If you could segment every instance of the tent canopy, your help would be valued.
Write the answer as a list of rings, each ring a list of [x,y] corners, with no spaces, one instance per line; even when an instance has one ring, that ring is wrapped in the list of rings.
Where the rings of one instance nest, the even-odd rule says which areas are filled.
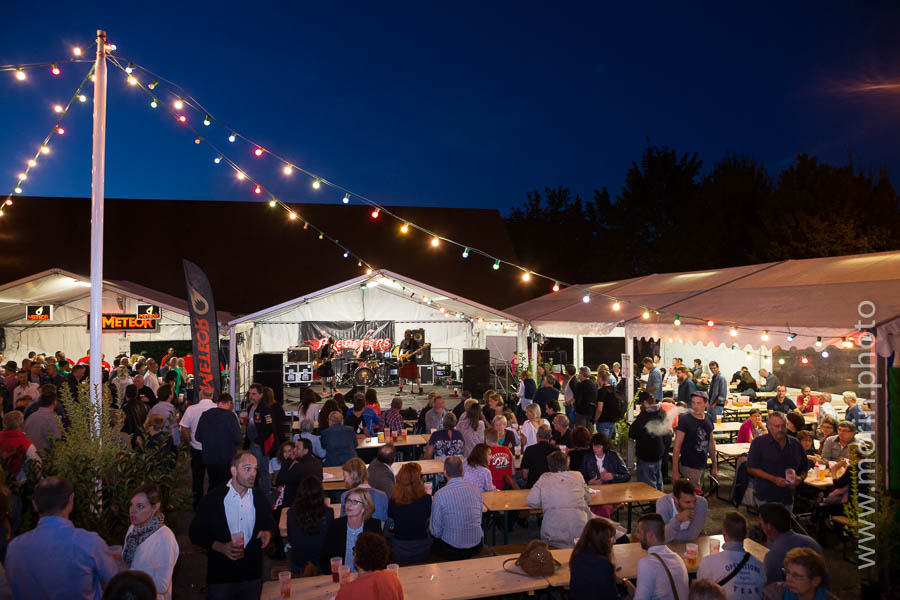
[[[620,300],[621,310],[615,311],[611,300],[594,297],[587,305],[582,300],[584,289],[572,288],[511,307],[507,311],[528,321],[543,333],[566,333],[600,334],[622,324],[632,336],[660,338],[677,337],[716,344],[730,343],[759,345],[763,332],[770,331],[782,340],[787,332],[798,334],[792,345],[799,347],[811,346],[819,335],[825,340],[852,334],[857,328],[861,303],[865,303],[863,315],[875,311],[874,317],[861,319],[864,325],[874,321],[880,332],[896,328],[900,319],[900,250],[880,253],[784,261],[721,269],[653,275],[622,281],[586,286],[593,293],[605,294]],[[650,308],[650,319],[642,319],[641,312]],[[680,316],[682,326],[674,327],[674,315]],[[739,328],[737,337],[730,334],[731,325]],[[716,323],[712,328],[705,326],[708,318]]]

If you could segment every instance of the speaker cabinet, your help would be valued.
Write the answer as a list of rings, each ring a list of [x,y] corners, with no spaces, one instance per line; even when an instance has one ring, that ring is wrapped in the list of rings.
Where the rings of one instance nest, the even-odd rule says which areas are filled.
[[[480,398],[490,386],[490,352],[486,349],[463,349],[463,370],[462,374],[463,384],[463,389],[472,393],[473,397]]]
[[[308,363],[313,362],[313,359],[310,346],[302,346],[300,347],[289,347],[287,351],[287,362],[292,363]]]
[[[418,367],[420,375],[420,381],[421,385],[435,385],[435,367],[432,365],[419,365]]]
[[[278,404],[283,404],[283,353],[260,353],[253,356],[253,378],[252,383],[259,383],[273,389],[275,399]]]
[[[417,363],[422,364],[432,364],[431,351],[430,347],[422,351],[417,357]],[[426,343],[425,332],[424,328],[420,328],[412,330],[412,336],[414,340],[423,345]]]

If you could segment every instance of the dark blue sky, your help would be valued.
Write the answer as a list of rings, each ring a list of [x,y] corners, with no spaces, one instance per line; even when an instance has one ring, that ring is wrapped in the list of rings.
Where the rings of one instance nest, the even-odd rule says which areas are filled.
[[[237,2],[203,3],[91,3],[16,2],[4,8],[1,62],[5,64],[69,57],[72,44],[88,45],[98,27],[106,28],[119,54],[180,83],[223,121],[306,167],[382,203],[508,208],[523,201],[528,190],[566,184],[584,196],[605,185],[616,194],[632,161],[639,159],[647,141],[697,153],[708,167],[727,150],[755,155],[775,174],[801,150],[841,164],[851,156],[863,167],[889,167],[895,182],[900,171],[900,91],[858,93],[850,89],[866,82],[900,81],[900,10],[891,2],[764,3],[760,4],[625,3]],[[143,93],[126,85],[122,73],[110,70],[107,176],[107,197],[253,200],[251,189],[212,161],[213,155],[161,112],[151,110]],[[59,79],[39,70],[21,84],[8,73],[0,74],[0,190],[5,194],[54,121],[51,105],[68,99],[88,65],[68,65]],[[27,195],[86,196],[90,194],[90,103],[76,106],[64,122],[67,132],[27,181]],[[337,191],[313,191],[299,175],[287,182],[271,159],[256,160],[246,144],[226,142],[227,132],[210,128],[208,135],[259,180],[287,201],[340,201]]]

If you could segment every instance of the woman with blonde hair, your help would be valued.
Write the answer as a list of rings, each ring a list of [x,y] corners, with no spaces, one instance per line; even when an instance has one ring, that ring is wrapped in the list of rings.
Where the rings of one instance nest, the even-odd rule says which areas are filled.
[[[398,473],[389,504],[388,515],[393,526],[393,535],[390,540],[390,550],[393,561],[402,565],[425,562],[430,554],[432,541],[429,531],[429,524],[433,497],[427,493],[422,481],[421,465],[415,462],[408,462],[403,465]]]
[[[373,518],[374,507],[370,493],[373,490],[360,487],[355,487],[345,494],[345,499],[346,514],[332,521],[329,525],[320,556],[320,568],[323,573],[330,573],[330,561],[332,557],[339,557],[343,558],[343,564],[351,567],[351,571],[355,571],[353,552],[358,536],[364,531],[382,535],[382,527],[381,522]]]
[[[523,451],[529,447],[537,443],[536,434],[538,429],[543,425],[551,426],[549,421],[541,417],[541,409],[538,404],[532,403],[525,408],[525,415],[527,419],[521,427],[521,439]]]
[[[374,518],[383,522],[387,520],[388,514],[388,499],[386,494],[378,489],[372,488],[368,482],[368,473],[366,465],[360,458],[353,458],[344,463],[342,470],[344,481],[347,486],[348,490],[357,488],[365,489],[369,493],[374,509]],[[349,491],[345,491],[341,496],[341,515],[345,515],[345,499],[349,496]]]

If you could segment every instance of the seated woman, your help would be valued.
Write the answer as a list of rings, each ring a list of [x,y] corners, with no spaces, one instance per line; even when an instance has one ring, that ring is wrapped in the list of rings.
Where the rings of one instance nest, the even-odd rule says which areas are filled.
[[[390,551],[394,562],[402,565],[419,563],[427,560],[431,550],[432,540],[428,529],[432,503],[432,496],[427,494],[421,479],[422,475],[421,466],[415,462],[408,462],[402,466],[397,476],[388,508],[388,515],[393,526],[393,535],[390,539]]]
[[[442,418],[443,429],[438,430],[431,434],[423,454],[425,459],[444,459],[450,456],[463,456],[464,439],[463,434],[456,429],[457,420],[455,414],[449,411]]]
[[[368,482],[368,473],[366,465],[360,458],[353,458],[348,461],[342,466],[342,470],[344,481],[348,489],[361,488],[368,490],[374,507],[374,518],[382,522],[386,521],[388,517],[388,496],[383,492],[370,486]],[[345,515],[345,500],[349,492],[345,491],[341,496],[341,515]]]
[[[618,594],[617,585],[620,581],[616,576],[612,548],[617,531],[609,520],[594,517],[586,523],[570,556],[570,570],[569,599],[574,600],[593,600],[597,598],[609,598],[626,597]],[[626,580],[620,584],[633,595],[635,587]]]
[[[811,548],[801,547],[787,551],[783,564],[785,581],[768,584],[763,592],[763,600],[838,600],[838,597],[831,593],[825,588],[826,574],[824,558]]]
[[[326,502],[321,480],[315,477],[306,477],[299,485],[293,505],[287,512],[287,535],[291,546],[290,557],[291,572],[304,573],[309,569],[316,574],[323,572],[319,569],[320,556],[325,540],[326,534],[334,518],[333,510]]]
[[[472,399],[467,402],[465,413],[459,420],[457,426],[457,430],[462,433],[464,442],[463,451],[463,456],[468,456],[475,445],[484,442],[484,434],[485,426],[481,407],[477,400]]]
[[[489,466],[489,462],[491,454],[490,446],[484,443],[478,443],[472,450],[464,466],[464,472],[463,479],[476,487],[483,492],[495,491],[492,475]]]
[[[344,565],[351,565],[351,571],[355,571],[353,552],[358,536],[365,531],[381,535],[382,529],[381,522],[373,518],[374,507],[370,494],[371,489],[353,488],[347,492],[344,500],[346,515],[333,520],[328,528],[319,558],[321,572],[326,573],[330,572],[330,558],[335,557],[342,557]]]
[[[543,515],[541,530],[541,539],[551,545],[560,548],[572,548],[574,539],[578,537],[591,516],[589,508],[590,492],[580,472],[568,470],[568,457],[558,450],[547,457],[548,471],[541,475],[529,492],[526,501],[529,506],[542,509]]]
[[[492,420],[492,426],[498,436],[498,445],[507,447],[510,451],[514,453],[515,449],[518,445],[518,437],[515,431],[508,427],[508,418],[503,414],[496,414]]]
[[[492,423],[495,416],[502,414],[504,406],[502,395],[496,392],[491,391],[491,393],[485,393],[486,405],[483,409],[484,416],[487,423]]]
[[[819,441],[819,449],[821,452],[821,446],[827,438],[837,434],[837,423],[836,419],[829,417],[825,417],[822,421],[820,425],[816,436],[816,440]]]
[[[752,408],[749,413],[749,418],[743,422],[738,432],[737,439],[737,443],[750,443],[757,437],[766,433],[767,429],[762,420],[760,411],[756,408]]]
[[[740,376],[740,380],[737,384],[736,391],[739,396],[747,396],[751,398],[755,398],[758,388],[757,384],[753,377],[749,371],[743,371]]]
[[[569,459],[569,469],[575,471],[579,471],[585,456],[592,454],[591,445],[591,433],[585,426],[579,426],[574,429],[571,438],[571,445],[566,452]]]
[[[395,572],[386,569],[390,555],[387,544],[382,536],[370,533],[360,533],[353,551],[353,564],[359,575],[354,580],[341,584],[336,600],[368,600],[374,598],[381,600],[404,600],[404,593],[398,577]]]
[[[808,459],[808,466],[812,467],[819,459],[814,447],[812,434],[807,430],[802,430],[798,432],[796,437],[801,444]]]
[[[536,432],[543,425],[551,426],[549,421],[541,417],[541,410],[540,405],[531,402],[525,409],[526,421],[522,424],[520,432],[523,451],[529,447],[537,443]]]
[[[595,485],[607,483],[621,483],[629,481],[630,474],[622,459],[615,451],[610,449],[611,442],[605,433],[595,433],[591,440],[592,454],[585,456],[580,469],[584,479],[589,485]],[[616,505],[609,504],[590,507],[592,512],[599,516],[608,517],[616,510]]]

